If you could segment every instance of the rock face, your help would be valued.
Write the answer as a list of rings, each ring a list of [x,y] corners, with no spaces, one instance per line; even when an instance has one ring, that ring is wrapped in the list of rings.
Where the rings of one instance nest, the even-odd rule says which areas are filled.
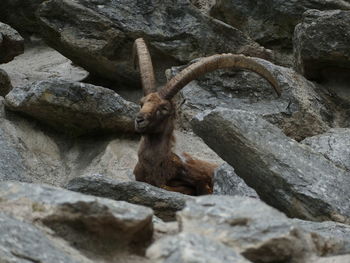
[[[296,27],[293,41],[294,47],[295,64],[296,69],[309,79],[319,79],[328,75],[331,68],[347,69],[350,73],[350,11],[342,11],[338,10],[328,11],[309,10],[304,14],[302,22]]]
[[[19,111],[31,116],[57,129],[69,134],[78,135],[89,133],[102,132],[134,132],[134,117],[139,109],[135,104],[127,101],[111,90],[104,88],[82,83],[69,82],[58,80],[50,80],[48,81],[42,81],[13,89],[6,97],[6,106],[12,110]]]
[[[2,211],[17,218],[31,222],[40,222],[54,231],[56,235],[66,240],[78,249],[97,250],[109,244],[105,249],[115,250],[122,249],[129,245],[146,246],[147,242],[151,240],[153,226],[152,221],[153,211],[148,208],[127,203],[122,201],[118,202],[106,199],[89,196],[52,187],[20,183],[10,183],[6,182],[1,184],[0,205]],[[102,249],[99,253],[103,253]]]
[[[311,147],[317,152],[321,153],[325,157],[333,162],[338,166],[350,171],[350,129],[346,128],[338,128],[330,130],[326,133],[308,138],[302,141],[302,143]]]
[[[239,177],[231,166],[226,163],[216,169],[213,178],[214,187],[213,190],[213,194],[221,195],[244,196],[256,198],[259,198],[255,190],[246,185],[243,179]]]
[[[221,0],[217,2],[210,11],[211,15],[241,30],[246,33],[255,40],[265,46],[279,46],[283,48],[292,48],[292,39],[295,26],[301,21],[302,15],[306,10],[311,9],[325,10],[332,9],[339,9],[350,10],[350,3],[346,1],[331,0],[323,1],[304,0],[300,1],[268,0],[248,0],[244,1],[238,0]]]
[[[209,73],[196,81],[193,81],[181,90],[179,98],[179,102],[184,102],[180,108],[180,115],[182,119],[182,123],[188,123],[197,113],[218,107],[243,110],[248,111],[263,117],[283,130],[285,134],[299,141],[307,137],[322,133],[329,129],[334,114],[323,97],[319,94],[320,88],[291,69],[279,66],[262,59],[254,58],[257,62],[267,68],[277,81],[282,91],[282,95],[278,97],[269,83],[264,79],[255,73],[246,71],[236,71],[228,70]],[[176,75],[180,68],[172,68],[168,73],[169,77]]]
[[[24,49],[24,39],[19,35],[17,31],[12,28],[8,25],[0,22],[0,63],[6,63],[10,61],[16,56],[23,53]]]
[[[237,174],[256,190],[261,199],[292,217],[298,217],[313,220],[331,220],[350,223],[349,189],[350,179],[349,173],[337,166],[308,147],[301,145],[285,136],[279,129],[255,115],[242,111],[222,109],[216,109],[197,116],[193,121],[193,127],[195,132],[226,161],[235,168]]]
[[[12,90],[13,87],[12,86],[10,79],[8,75],[5,70],[0,69],[0,96],[4,96],[8,94],[10,90]]]
[[[50,0],[43,3],[40,7],[38,13],[40,23],[43,28],[43,35],[50,45],[77,64],[94,74],[105,78],[130,83],[138,83],[139,78],[137,73],[133,70],[131,63],[132,45],[137,36],[145,38],[151,50],[157,59],[154,64],[162,76],[165,69],[179,62],[187,62],[195,58],[212,54],[225,52],[242,53],[262,57],[269,57],[271,54],[238,30],[204,15],[187,0],[173,0],[160,1],[153,0],[146,2],[142,2],[124,0],[112,1],[105,0],[101,1],[83,0],[72,1]]]
[[[174,220],[176,211],[182,210],[185,205],[185,201],[191,199],[192,197],[177,193],[164,190],[145,183],[135,181],[129,182],[120,182],[94,175],[86,177],[75,178],[68,183],[67,188],[69,190],[107,198],[117,200],[121,200],[136,204],[147,206],[152,208],[157,216],[166,221]]]

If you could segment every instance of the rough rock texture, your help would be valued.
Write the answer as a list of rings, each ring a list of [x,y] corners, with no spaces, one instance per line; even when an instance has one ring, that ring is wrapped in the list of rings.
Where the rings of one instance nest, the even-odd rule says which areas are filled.
[[[201,56],[224,52],[243,53],[263,57],[270,57],[270,52],[268,52],[237,29],[204,15],[187,0],[169,0],[161,1],[153,0],[145,2],[124,0],[107,1],[79,0],[73,1],[50,0],[45,2],[40,6],[38,14],[40,23],[43,28],[43,35],[50,45],[77,64],[94,74],[109,79],[123,81],[136,84],[139,79],[138,75],[131,66],[132,43],[138,37],[145,38],[155,58],[156,70],[163,75],[164,70],[170,66],[180,62],[184,63]]]
[[[33,222],[39,221],[53,230],[59,236],[66,240],[74,246],[80,249],[100,249],[103,247],[107,250],[119,249],[132,244],[144,247],[152,237],[152,231],[153,227],[152,220],[153,213],[151,209],[144,207],[131,204],[121,201],[118,202],[107,199],[89,196],[53,187],[30,184],[5,182],[0,185],[0,206],[2,211],[18,218]],[[109,243],[109,248],[104,246]],[[103,253],[103,249],[99,252]]]
[[[19,34],[19,33],[8,25],[0,22],[0,63],[6,63],[10,61],[16,56],[23,53],[24,49],[24,40]]]
[[[184,102],[181,106],[179,111],[183,123],[187,123],[198,113],[208,109],[213,109],[218,106],[233,109],[249,111],[264,117],[265,119],[281,128],[285,134],[299,141],[307,137],[322,133],[326,131],[332,123],[334,113],[323,97],[319,93],[320,87],[307,80],[302,76],[291,69],[279,66],[262,59],[255,58],[256,61],[266,67],[269,71],[276,79],[282,91],[282,94],[279,98],[269,83],[264,79],[253,72],[225,70],[208,73],[197,81],[193,81],[183,88],[178,99],[180,103]],[[181,68],[173,68],[167,72],[169,77],[174,76]]]
[[[22,32],[35,33],[40,33],[40,27],[39,27],[35,16],[35,12],[38,7],[41,3],[46,0],[29,0],[31,1],[23,0],[1,0],[0,20],[7,23],[11,25],[18,30]]]
[[[329,74],[330,69],[335,68],[346,68],[350,73],[350,11],[342,11],[338,10],[328,11],[308,10],[303,16],[302,22],[296,27],[293,41],[294,47],[295,64],[296,69],[309,79],[318,79]]]
[[[197,116],[193,121],[194,131],[214,150],[226,161],[235,168],[237,174],[256,190],[261,199],[292,217],[298,217],[313,220],[331,220],[350,223],[350,195],[349,191],[350,179],[349,173],[334,164],[308,147],[300,144],[284,135],[278,128],[253,114],[238,110],[216,109]]]
[[[238,176],[235,172],[233,167],[232,167],[226,163],[216,169],[213,176],[213,180],[214,186],[213,193],[219,195],[246,196],[255,198],[259,198],[259,197],[254,189],[247,186],[243,179]]]
[[[324,242],[322,245],[320,242],[319,246],[320,250],[325,254],[330,255],[334,254],[335,255],[350,254],[350,226],[343,224],[329,221],[323,222],[317,222],[307,221],[296,219],[291,220],[299,226],[307,231],[311,233],[315,233],[323,238]]]
[[[8,75],[5,70],[0,69],[0,96],[4,96],[8,94],[13,87],[12,86],[10,79]]]
[[[125,100],[113,91],[105,88],[83,83],[73,82],[68,82],[61,80],[49,80],[37,82],[23,87],[18,87],[12,90],[6,97],[6,106],[12,110],[19,111],[32,116],[39,120],[48,124],[56,129],[69,134],[78,135],[89,133],[104,132],[134,132],[134,118],[138,110],[138,106]]]
[[[346,263],[350,262],[350,255],[341,255],[343,256],[328,257],[322,258],[318,258],[311,261],[309,262],[312,263]]]
[[[327,133],[307,138],[301,142],[309,146],[319,153],[323,154],[323,156],[332,161],[338,166],[349,171],[350,173],[350,129],[346,128],[338,128],[329,130]]]
[[[42,262],[49,262],[56,263],[65,262],[69,263],[88,262],[93,262],[80,258],[74,258],[74,255],[70,255],[56,244],[37,228],[30,224],[13,218],[0,212],[0,262],[9,263],[19,263]]]
[[[180,231],[187,233],[193,233],[200,234],[217,241],[231,248],[253,262],[304,262],[302,261],[296,261],[316,252],[316,247],[314,241],[318,239],[316,236],[312,239],[311,235],[299,228],[288,219],[285,215],[256,199],[244,197],[214,196],[203,196],[187,202],[185,209],[178,213],[178,219],[180,223]]]
[[[244,258],[233,250],[221,244],[200,235],[187,233],[181,233],[181,234],[164,238],[153,244],[147,251],[147,255],[154,263],[158,263],[162,262],[167,263],[224,263],[230,262],[239,263],[247,263],[251,262]]]
[[[182,209],[185,205],[185,201],[191,199],[192,197],[178,193],[167,191],[142,182],[132,181],[134,182],[122,182],[108,179],[98,175],[76,178],[75,178],[69,182],[66,188],[69,190],[116,200],[121,200],[136,204],[147,206],[152,208],[157,216],[166,221],[174,220],[176,212]]]
[[[350,10],[350,3],[346,0],[301,0],[295,1],[273,0],[219,0],[210,11],[211,15],[241,30],[246,33],[255,40],[265,46],[278,46],[284,48],[292,48],[292,39],[295,26],[300,22],[302,15],[306,10],[311,9],[325,10],[330,9],[339,9]]]

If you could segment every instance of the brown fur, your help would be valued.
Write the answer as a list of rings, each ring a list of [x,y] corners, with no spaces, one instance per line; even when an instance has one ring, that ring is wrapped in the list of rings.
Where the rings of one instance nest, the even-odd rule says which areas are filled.
[[[191,195],[196,195],[211,194],[213,189],[212,176],[217,165],[203,161],[194,159],[188,154],[184,153],[182,159],[172,151],[175,141],[173,133],[174,129],[175,108],[171,101],[163,99],[156,93],[151,93],[141,99],[141,109],[137,116],[135,123],[136,130],[142,134],[142,137],[138,153],[139,160],[134,170],[134,173],[137,181],[142,181],[167,190],[179,192]]]

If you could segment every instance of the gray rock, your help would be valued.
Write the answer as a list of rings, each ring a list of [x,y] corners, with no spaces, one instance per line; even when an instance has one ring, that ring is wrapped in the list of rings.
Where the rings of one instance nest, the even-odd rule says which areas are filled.
[[[235,168],[237,174],[256,190],[262,200],[284,212],[291,217],[298,217],[316,221],[329,220],[350,223],[350,195],[349,191],[350,179],[349,173],[338,167],[318,153],[314,152],[311,148],[300,144],[284,135],[278,128],[253,114],[238,110],[216,109],[197,116],[193,121],[194,131],[215,151],[226,161]]]
[[[280,48],[287,48],[291,49],[292,45],[292,39],[295,26],[301,21],[302,15],[307,9],[316,9],[320,10],[339,9],[350,10],[350,3],[346,0],[301,0],[295,1],[273,0],[221,0],[217,2],[210,11],[211,15],[241,30],[246,33],[255,40],[265,46],[273,47],[277,46]]]
[[[185,209],[178,213],[178,217],[181,231],[185,233],[194,233],[203,235],[210,239],[215,240],[231,248],[253,262],[303,262],[295,259],[301,259],[317,252],[317,249],[311,236],[289,220],[285,215],[275,209],[256,199],[244,197],[214,196],[203,196],[187,202]]]
[[[12,86],[10,79],[8,75],[5,70],[0,69],[0,96],[4,96],[8,94],[13,87]]]
[[[251,188],[245,183],[243,179],[238,176],[235,172],[233,167],[232,167],[226,163],[216,169],[213,176],[213,181],[214,185],[213,190],[213,194],[220,195],[245,196],[255,198],[259,198],[255,190]]]
[[[59,130],[69,134],[78,135],[97,132],[134,132],[134,117],[139,109],[136,104],[127,101],[113,91],[102,87],[76,82],[69,82],[61,80],[50,80],[36,82],[23,87],[18,87],[12,90],[6,97],[6,106],[12,110],[19,111],[31,116]]]
[[[9,263],[21,263],[42,262],[63,263],[61,262],[74,263],[83,262],[77,260],[71,255],[66,254],[65,251],[61,250],[57,245],[38,229],[32,225],[22,221],[13,218],[3,213],[0,213],[0,262]]]
[[[251,262],[244,258],[233,250],[204,236],[196,234],[184,233],[179,234],[179,235],[167,237],[161,239],[152,245],[147,251],[147,255],[154,263],[158,263],[162,262],[167,263],[224,263],[230,262],[241,263],[247,263]]]
[[[277,81],[282,91],[282,95],[279,98],[269,83],[264,79],[253,72],[228,70],[212,72],[199,79],[190,83],[180,91],[179,102],[184,102],[179,110],[182,123],[187,123],[198,113],[208,109],[213,109],[217,106],[232,109],[237,109],[252,112],[263,117],[270,122],[281,128],[285,134],[299,141],[307,137],[322,133],[328,130],[335,111],[328,102],[319,93],[320,87],[307,80],[302,76],[291,69],[279,66],[264,60],[256,58],[255,60],[267,68]],[[167,72],[169,77],[174,76],[181,68],[173,68]]]
[[[55,231],[57,235],[67,240],[76,247],[94,250],[99,248],[104,245],[109,244],[108,246],[111,250],[131,244],[137,244],[143,248],[152,237],[152,231],[153,227],[152,220],[153,213],[151,209],[144,207],[131,204],[121,201],[117,202],[112,200],[85,195],[49,186],[21,183],[15,183],[5,182],[0,185],[0,204],[2,211],[27,221],[40,221]]]
[[[153,0],[145,2],[124,0],[107,1],[79,0],[74,1],[50,0],[44,2],[37,13],[43,30],[43,35],[50,45],[77,64],[94,74],[111,80],[124,81],[135,84],[139,83],[139,76],[132,67],[132,45],[134,40],[139,37],[145,38],[151,50],[157,71],[164,78],[163,73],[165,69],[180,62],[184,63],[201,56],[224,52],[243,53],[256,56],[269,58],[271,54],[237,29],[204,15],[187,0],[167,0],[161,1]]]
[[[313,79],[319,79],[326,76],[331,68],[346,68],[349,73],[350,69],[350,11],[344,11],[336,10],[328,11],[308,10],[303,16],[302,22],[296,26],[293,42],[294,46],[295,66],[298,71],[308,78]]]
[[[344,255],[340,256],[328,257],[321,258],[317,258],[309,262],[312,263],[346,263],[350,262],[350,255]]]
[[[66,188],[72,191],[103,197],[116,200],[122,200],[127,202],[146,206],[152,208],[157,216],[166,221],[174,220],[176,212],[182,209],[185,205],[186,200],[190,200],[192,197],[178,193],[164,190],[142,182],[133,181],[131,182],[122,182],[108,179],[98,175],[75,178],[69,182]]]
[[[338,166],[349,171],[350,173],[350,129],[346,128],[338,128],[329,130],[327,133],[307,138],[300,143],[302,143],[311,147],[317,152],[321,153],[323,156],[332,161]]]
[[[307,221],[296,219],[291,220],[299,226],[307,231],[311,233],[315,233],[323,238],[323,240],[319,245],[318,243],[319,249],[323,255],[341,255],[350,253],[350,226],[343,224],[330,221],[321,222],[317,222]]]
[[[17,31],[12,28],[8,25],[0,22],[0,63],[6,63],[12,60],[16,56],[23,53],[24,51],[24,39],[19,35]]]

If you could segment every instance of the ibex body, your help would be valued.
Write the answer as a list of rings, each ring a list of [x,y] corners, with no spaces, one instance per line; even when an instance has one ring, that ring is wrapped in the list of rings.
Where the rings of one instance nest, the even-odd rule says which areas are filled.
[[[178,91],[182,89],[185,85],[194,79],[206,73],[220,68],[235,67],[253,70],[267,79],[275,89],[278,94],[280,93],[277,83],[270,72],[262,65],[250,58],[240,55],[227,54],[217,55],[205,58],[191,65],[183,70],[166,84],[166,86],[158,91],[156,89],[154,72],[150,56],[146,45],[142,39],[136,39],[134,49],[138,59],[144,93],[145,96],[141,99],[140,104],[141,108],[135,119],[135,128],[142,136],[138,154],[138,162],[134,170],[136,180],[141,181],[169,190],[192,195],[196,195],[211,194],[213,189],[212,176],[217,165],[192,158],[191,156],[185,153],[180,156],[176,155],[173,151],[173,147],[175,142],[174,131],[175,107],[171,100]]]

